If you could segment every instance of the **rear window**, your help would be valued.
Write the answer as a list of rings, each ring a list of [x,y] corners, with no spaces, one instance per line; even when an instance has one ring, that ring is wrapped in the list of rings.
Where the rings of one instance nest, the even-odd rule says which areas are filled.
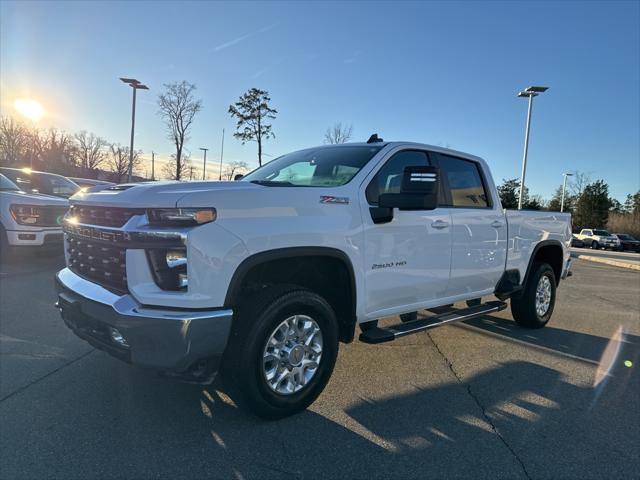
[[[593,230],[594,234],[600,236],[610,236],[609,232],[605,230]]]
[[[451,206],[457,207],[478,208],[485,208],[489,207],[488,197],[477,164],[474,162],[447,155],[439,155],[439,163],[441,174],[444,178],[442,182],[450,193],[451,199]]]

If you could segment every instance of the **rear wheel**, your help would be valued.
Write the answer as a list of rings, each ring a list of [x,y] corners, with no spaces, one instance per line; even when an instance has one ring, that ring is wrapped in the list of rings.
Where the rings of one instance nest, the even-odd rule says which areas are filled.
[[[551,266],[546,263],[536,263],[527,282],[521,295],[511,299],[511,309],[514,320],[520,325],[529,328],[541,328],[545,326],[552,315],[555,303],[556,293],[556,285],[555,274]]]
[[[594,240],[594,241],[591,242],[591,249],[598,249],[600,248],[598,242]]]
[[[332,308],[320,295],[300,287],[292,286],[269,287],[248,300],[246,304],[239,307],[232,334],[227,347],[221,373],[231,390],[230,394],[243,406],[260,417],[274,419],[285,417],[303,410],[317,398],[324,388],[333,370],[338,350],[338,324]]]

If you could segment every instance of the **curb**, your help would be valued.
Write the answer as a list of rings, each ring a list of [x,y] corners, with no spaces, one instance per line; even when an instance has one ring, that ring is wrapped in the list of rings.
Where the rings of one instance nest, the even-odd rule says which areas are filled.
[[[578,255],[577,258],[582,260],[610,265],[629,269],[638,270],[640,271],[640,264],[632,263],[621,261],[604,258],[592,256],[584,255]]]

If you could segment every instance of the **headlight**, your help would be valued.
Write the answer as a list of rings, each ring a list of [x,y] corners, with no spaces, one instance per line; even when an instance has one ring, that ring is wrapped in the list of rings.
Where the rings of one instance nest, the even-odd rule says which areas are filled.
[[[23,225],[36,225],[40,218],[40,211],[39,207],[35,206],[25,205],[10,205],[10,212],[12,217],[18,224]]]
[[[216,217],[216,210],[213,208],[172,208],[168,209],[151,209],[147,210],[147,215],[150,225],[161,226],[192,226],[199,225],[215,221]]]
[[[184,290],[188,287],[187,258],[186,248],[173,248],[169,249],[152,249],[146,250],[156,284],[163,290]]]

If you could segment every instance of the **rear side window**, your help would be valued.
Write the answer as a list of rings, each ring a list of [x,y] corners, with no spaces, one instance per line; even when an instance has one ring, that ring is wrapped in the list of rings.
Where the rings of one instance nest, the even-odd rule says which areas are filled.
[[[442,177],[451,197],[450,205],[456,207],[479,208],[485,208],[489,207],[488,197],[477,163],[459,158],[440,154],[439,157],[439,164]]]
[[[390,158],[378,172],[374,178],[367,187],[366,192],[367,201],[371,204],[377,204],[380,195],[386,193],[400,193],[400,190],[405,167],[412,166],[423,166],[430,165],[426,152],[414,150],[405,150],[397,153]]]

